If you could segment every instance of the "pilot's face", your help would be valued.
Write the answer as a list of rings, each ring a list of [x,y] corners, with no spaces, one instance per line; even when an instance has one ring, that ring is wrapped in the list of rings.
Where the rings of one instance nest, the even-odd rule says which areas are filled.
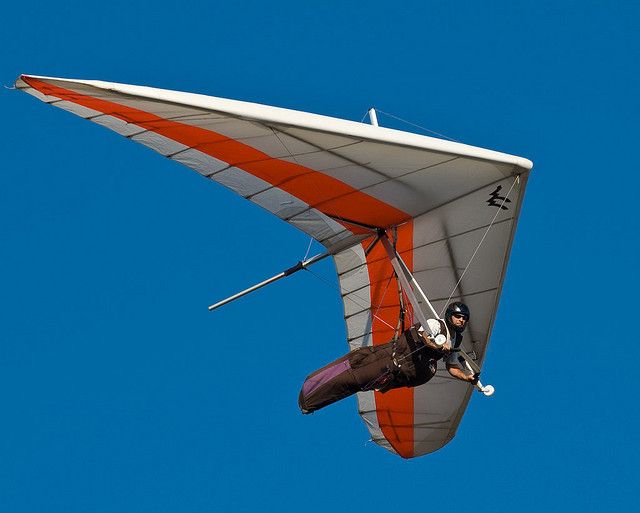
[[[462,328],[467,325],[466,324],[468,319],[465,315],[459,313],[455,313],[451,315],[451,321],[454,326]]]

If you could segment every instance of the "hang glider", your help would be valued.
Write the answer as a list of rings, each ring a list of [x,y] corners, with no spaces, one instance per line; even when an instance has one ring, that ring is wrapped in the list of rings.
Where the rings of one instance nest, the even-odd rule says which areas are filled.
[[[306,233],[325,246],[336,265],[343,301],[348,343],[351,348],[385,343],[394,336],[402,310],[417,319],[423,314],[405,305],[406,294],[394,271],[390,246],[409,275],[427,293],[435,311],[442,311],[449,301],[461,300],[470,306],[472,317],[465,335],[464,349],[481,368],[490,337],[531,163],[525,158],[377,126],[274,107],[195,94],[98,81],[64,79],[22,75],[16,82],[16,87],[44,101],[110,129],[161,154],[238,193]],[[474,388],[470,385],[452,378],[442,368],[428,384],[412,389],[395,389],[383,394],[376,391],[358,393],[358,409],[375,442],[407,459],[439,450],[453,438]]]

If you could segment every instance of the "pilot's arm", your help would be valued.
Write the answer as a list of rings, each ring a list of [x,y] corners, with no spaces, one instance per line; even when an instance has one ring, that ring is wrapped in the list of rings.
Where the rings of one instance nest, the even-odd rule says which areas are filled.
[[[454,365],[447,363],[446,366],[448,372],[454,377],[458,379],[466,382],[473,383],[477,382],[477,377],[473,374],[470,375],[458,367]]]

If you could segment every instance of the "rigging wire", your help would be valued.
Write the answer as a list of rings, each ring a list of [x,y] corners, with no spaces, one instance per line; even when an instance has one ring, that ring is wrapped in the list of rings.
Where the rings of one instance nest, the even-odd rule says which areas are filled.
[[[463,271],[463,272],[452,290],[440,313],[440,317],[442,317],[453,295],[460,284],[476,255],[497,218],[515,185],[520,179],[519,175],[516,175],[516,178],[504,198],[492,220],[475,249],[469,261]]]
[[[476,247],[463,272],[448,298],[439,316],[441,318],[452,297],[465,275],[501,211],[516,183],[519,183],[520,177],[517,175],[509,190],[506,194],[489,225],[485,231],[480,241]],[[382,298],[375,312],[371,311],[371,306],[369,309],[374,317],[395,331],[395,328],[378,316],[377,313],[382,304],[391,280],[393,277],[393,273],[388,281]],[[381,383],[392,371],[388,370],[367,384],[366,388],[370,390],[374,389],[376,384]],[[350,300],[363,309],[367,307],[363,304],[359,304],[351,295],[356,297],[364,302],[368,301],[354,292],[349,295],[344,295],[343,297]],[[306,267],[305,269],[332,288],[339,290],[340,294],[342,295],[342,289],[335,286]],[[401,357],[397,358],[396,362],[401,362],[405,360],[422,349],[421,347],[412,351]]]
[[[332,283],[327,280],[323,277],[315,273],[309,268],[305,268],[305,270],[317,278],[331,288],[338,291],[343,298],[349,300],[359,307],[365,310],[369,309],[373,317],[374,317],[387,326],[392,329],[395,328],[392,326],[383,319],[377,315],[377,309],[375,314],[372,310],[371,312],[371,306],[367,307],[366,304],[367,300],[354,292],[348,293],[344,296],[342,290],[339,286],[337,287]],[[359,303],[353,296],[354,296],[362,301],[364,303]],[[386,288],[385,293],[386,295]]]
[[[474,259],[494,223],[507,200],[514,187],[520,180],[519,174],[517,175],[509,190],[505,196],[491,222],[480,241],[476,247],[468,263],[446,302],[443,309],[440,314],[441,317],[455,291],[459,285]],[[366,386],[369,388],[381,381],[392,372],[391,370],[387,370]],[[397,359],[397,362],[401,362],[423,349],[420,347]],[[390,327],[392,326],[376,316],[376,317]]]
[[[382,305],[388,289],[391,281],[396,273],[392,273],[392,274],[387,281],[382,297],[378,303],[375,313],[373,313],[374,317],[380,320],[382,320],[381,318],[377,316],[377,314],[380,309]],[[386,326],[392,327],[386,322],[384,323],[388,325]]]
[[[310,237],[309,243],[304,257],[302,260],[302,261],[306,261],[307,258],[309,254],[312,245],[313,239],[314,241],[313,237]]]
[[[395,332],[397,328],[392,326],[376,314],[381,307],[394,274],[389,277],[382,297],[375,311],[366,306],[367,300],[354,292],[348,293],[344,295],[341,287],[337,287],[321,276],[315,273],[306,267],[305,270],[333,289],[338,291],[343,298],[348,299],[359,307],[365,310],[369,309],[373,318],[378,320]],[[439,316],[441,318],[456,290],[464,277],[502,209],[514,187],[521,180],[518,174],[503,200],[473,253],[457,282],[451,292]],[[460,142],[452,138],[401,118],[392,114],[376,109],[376,111],[400,121],[454,142]],[[386,378],[392,372],[388,370],[366,386],[371,391],[374,385]],[[422,349],[418,348],[397,359],[398,363],[410,357],[415,353]],[[276,132],[272,129],[276,137],[285,149],[291,156],[295,160],[291,152],[280,138]],[[311,237],[303,261],[307,258],[313,241],[313,237]],[[362,123],[369,113],[368,109],[361,119]],[[358,302],[355,298],[360,299],[363,303]]]
[[[287,146],[281,138],[278,133],[273,127],[269,126],[267,127],[271,130],[273,134],[283,147],[285,150],[289,155],[289,157],[293,159],[295,163],[300,165],[300,164],[293,153]]]
[[[458,287],[480,248],[502,209],[514,187],[521,180],[518,174],[504,198],[492,220],[475,249],[461,276],[451,292],[440,314],[441,319],[448,304],[451,298]],[[392,371],[388,370],[367,384],[367,388],[372,388],[377,384],[382,382]],[[420,347],[395,360],[399,363],[405,360],[422,349],[422,347]]]
[[[378,109],[375,111],[402,122],[420,129],[430,133],[454,142],[461,142],[457,140],[438,132],[431,130],[427,128],[394,115]]]
[[[519,174],[517,175],[509,190],[506,194],[504,198],[492,220],[475,249],[461,276],[451,292],[440,314],[441,318],[451,298],[461,282],[492,227],[514,187],[520,180]],[[385,379],[392,373],[391,369],[387,369],[386,371],[366,385],[366,390],[373,391],[378,383],[382,384],[386,384]],[[393,330],[396,329],[377,315],[379,309],[386,294],[388,287],[393,276],[393,273],[388,281],[382,298],[375,312],[371,311],[371,306],[369,309],[374,317]],[[366,309],[366,306],[357,302],[352,296],[354,296],[366,303],[367,300],[354,292],[343,296],[351,301],[361,308]],[[332,288],[338,290],[342,296],[342,289],[328,282],[327,280],[313,272],[309,268],[304,268],[309,272]],[[402,362],[423,349],[420,347],[396,359],[398,363]]]

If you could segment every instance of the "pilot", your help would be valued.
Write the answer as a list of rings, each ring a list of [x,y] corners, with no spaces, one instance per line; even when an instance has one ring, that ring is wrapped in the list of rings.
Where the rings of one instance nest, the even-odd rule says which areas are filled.
[[[367,346],[356,349],[309,375],[304,382],[299,395],[299,405],[303,414],[308,414],[360,391],[377,390],[383,393],[391,389],[403,387],[416,387],[429,381],[437,371],[437,360],[443,359],[449,373],[457,379],[474,384],[478,381],[477,376],[466,374],[458,353],[462,340],[462,336],[470,317],[470,310],[464,303],[454,302],[447,307],[444,320],[428,319],[428,333],[421,325],[415,325],[406,330],[396,339],[382,345]]]

